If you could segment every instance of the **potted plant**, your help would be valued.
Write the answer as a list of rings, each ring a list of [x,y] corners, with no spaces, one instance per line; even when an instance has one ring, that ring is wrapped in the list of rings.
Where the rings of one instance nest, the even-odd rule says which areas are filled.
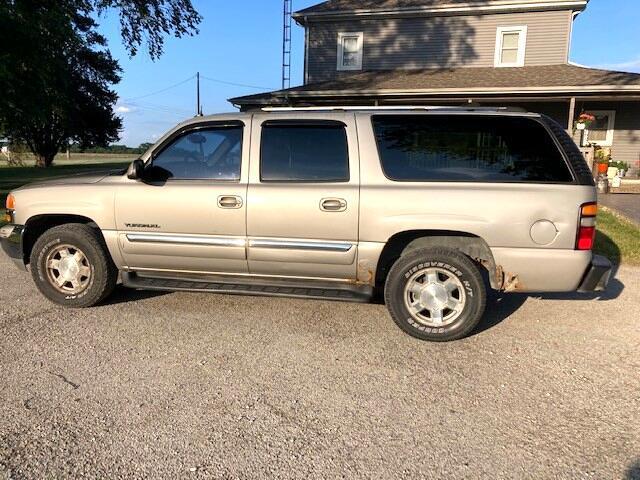
[[[609,154],[605,153],[605,151],[601,149],[596,151],[595,158],[597,166],[597,171],[599,175],[606,175],[609,167],[610,160],[611,158]]]
[[[624,177],[628,171],[629,169],[629,165],[628,163],[623,161],[619,161],[618,163],[617,161],[617,166],[619,173],[619,177]]]
[[[576,125],[577,130],[581,130],[582,131],[588,129],[593,122],[595,122],[596,119],[594,115],[584,112],[582,113],[581,113],[577,120]]]

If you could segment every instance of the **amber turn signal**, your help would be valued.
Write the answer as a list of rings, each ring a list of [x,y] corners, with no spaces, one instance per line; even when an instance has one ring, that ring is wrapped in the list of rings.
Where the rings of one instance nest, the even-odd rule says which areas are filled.
[[[6,209],[9,210],[14,210],[15,208],[15,197],[11,194],[10,193],[7,197],[6,202]]]
[[[584,217],[593,217],[597,216],[598,210],[598,205],[595,203],[589,203],[591,204],[586,204],[581,207],[581,216]]]

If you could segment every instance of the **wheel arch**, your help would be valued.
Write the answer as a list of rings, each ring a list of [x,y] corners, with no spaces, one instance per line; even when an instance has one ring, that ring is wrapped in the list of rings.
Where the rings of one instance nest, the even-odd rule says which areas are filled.
[[[423,229],[425,230],[410,230],[397,233],[388,239],[379,257],[376,270],[376,287],[383,287],[390,269],[395,261],[403,254],[416,249],[436,247],[448,247],[459,251],[484,268],[488,274],[490,284],[492,288],[497,290],[502,288],[503,280],[502,270],[497,266],[489,245],[481,237],[467,232],[457,231]]]
[[[23,260],[25,265],[29,265],[32,249],[39,237],[49,229],[62,225],[71,223],[82,224],[89,226],[94,229],[104,243],[105,240],[101,230],[96,222],[90,218],[82,215],[64,214],[42,214],[30,217],[25,223],[25,228],[23,238]],[[107,253],[111,254],[107,248]]]

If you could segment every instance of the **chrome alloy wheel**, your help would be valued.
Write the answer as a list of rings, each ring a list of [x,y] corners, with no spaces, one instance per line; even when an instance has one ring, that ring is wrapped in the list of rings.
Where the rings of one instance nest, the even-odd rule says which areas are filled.
[[[453,274],[445,269],[434,267],[430,267],[418,271],[411,276],[406,284],[404,292],[405,304],[414,319],[422,325],[430,327],[443,327],[451,324],[459,317],[465,307],[466,297],[465,288],[460,280]]]
[[[82,292],[89,286],[93,270],[85,254],[79,249],[72,245],[65,244],[57,246],[48,253],[46,260],[46,269],[49,282],[55,289],[65,294],[76,295]]]

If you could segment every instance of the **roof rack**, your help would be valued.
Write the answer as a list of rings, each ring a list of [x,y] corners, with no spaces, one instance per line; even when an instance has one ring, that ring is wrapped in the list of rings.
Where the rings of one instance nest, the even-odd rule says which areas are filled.
[[[519,107],[508,106],[502,107],[487,107],[465,106],[311,106],[309,107],[264,107],[260,110],[267,112],[315,111],[367,111],[372,110],[376,111],[385,110],[411,110],[434,111],[462,111],[485,112],[513,112],[528,113],[526,109]]]

